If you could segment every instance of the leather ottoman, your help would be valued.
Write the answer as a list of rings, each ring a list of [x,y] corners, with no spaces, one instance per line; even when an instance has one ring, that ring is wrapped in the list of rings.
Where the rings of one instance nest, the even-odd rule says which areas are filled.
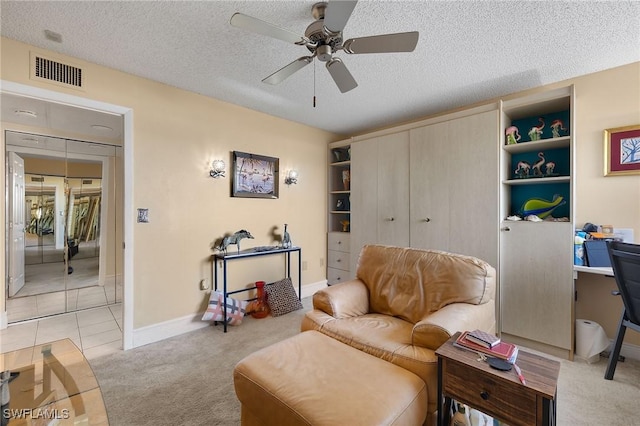
[[[329,425],[422,425],[426,418],[428,397],[425,383],[416,375],[400,367],[351,347],[316,331],[306,331],[253,353],[239,362],[234,369],[234,383],[236,394],[241,403],[241,425]]]

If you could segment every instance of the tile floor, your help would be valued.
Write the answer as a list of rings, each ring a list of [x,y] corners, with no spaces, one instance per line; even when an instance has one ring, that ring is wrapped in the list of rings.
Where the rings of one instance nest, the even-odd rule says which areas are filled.
[[[76,289],[71,289],[64,291],[51,292],[23,297],[15,297],[7,300],[8,321],[9,323],[61,313],[67,311],[85,309],[92,307],[103,306],[112,303],[122,301],[123,286],[112,282],[108,282],[103,286],[95,286]]]
[[[85,310],[22,323],[12,324],[6,329],[0,331],[0,353],[11,351],[35,345],[65,338],[70,338],[83,353],[88,360],[94,358],[122,350],[122,303],[113,305]]]

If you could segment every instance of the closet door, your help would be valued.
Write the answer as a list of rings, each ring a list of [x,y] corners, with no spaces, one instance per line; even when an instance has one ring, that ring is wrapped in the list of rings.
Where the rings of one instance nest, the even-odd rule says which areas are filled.
[[[450,188],[455,186],[449,184],[450,165],[449,146],[448,122],[444,122],[414,129],[410,131],[410,235],[410,245],[415,248],[449,250],[450,206]]]
[[[407,131],[384,136],[378,138],[378,187],[377,191],[378,217],[378,235],[377,242],[380,244],[404,247],[409,246],[409,133]]]
[[[377,186],[378,178],[377,174],[378,150],[377,140],[373,139],[351,143],[351,192],[350,196],[351,212],[351,262],[350,269],[354,277],[357,271],[356,267],[360,252],[363,245],[377,242]]]
[[[498,131],[499,121],[498,111],[494,110],[453,120],[449,123],[448,142],[448,168],[450,220],[449,235],[449,251],[478,257],[498,269],[499,194],[497,189],[499,180],[498,151],[495,141],[499,139]]]
[[[357,271],[357,262],[362,246],[366,244],[381,244],[399,246],[409,246],[409,216],[408,212],[409,198],[409,133],[405,132],[377,137],[351,144],[351,266],[354,276]]]

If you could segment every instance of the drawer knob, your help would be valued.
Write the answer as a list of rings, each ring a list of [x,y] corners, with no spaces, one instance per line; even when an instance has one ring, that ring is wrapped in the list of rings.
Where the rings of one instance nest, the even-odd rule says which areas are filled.
[[[393,217],[388,217],[390,218],[386,218],[386,221],[393,221],[396,219]]]
[[[423,222],[430,222],[431,220],[431,219],[427,217],[428,218],[423,219]]]
[[[337,259],[336,262],[339,262],[337,263],[341,262],[341,259]]]
[[[508,226],[504,227],[501,229],[504,231],[509,231],[512,229]]]
[[[340,245],[341,243],[341,241],[338,241],[337,244]]]
[[[482,391],[480,394],[481,398],[484,400],[488,400],[489,398],[489,393],[485,391]]]

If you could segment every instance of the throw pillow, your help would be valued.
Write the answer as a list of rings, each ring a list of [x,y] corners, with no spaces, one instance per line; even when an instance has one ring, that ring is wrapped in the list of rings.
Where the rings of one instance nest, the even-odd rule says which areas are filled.
[[[207,309],[202,318],[203,321],[223,321],[223,307],[224,295],[222,292],[212,291]],[[247,302],[227,297],[226,300],[226,305],[227,325],[237,325],[241,324],[244,315],[246,311]]]
[[[302,304],[297,295],[294,289],[292,282],[290,278],[285,278],[285,279],[266,285],[265,288],[267,295],[267,302],[271,310],[272,316],[277,317],[303,308]]]

